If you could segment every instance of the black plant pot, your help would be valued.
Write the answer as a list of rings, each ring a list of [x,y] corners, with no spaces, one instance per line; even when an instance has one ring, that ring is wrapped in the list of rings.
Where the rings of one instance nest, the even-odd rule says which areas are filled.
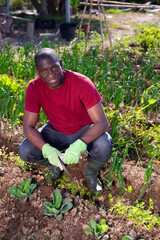
[[[49,19],[37,18],[35,21],[35,29],[55,29],[56,27],[56,21],[53,19]]]
[[[75,38],[75,33],[77,26],[75,23],[64,23],[60,25],[60,29],[61,37],[66,40],[69,41]]]

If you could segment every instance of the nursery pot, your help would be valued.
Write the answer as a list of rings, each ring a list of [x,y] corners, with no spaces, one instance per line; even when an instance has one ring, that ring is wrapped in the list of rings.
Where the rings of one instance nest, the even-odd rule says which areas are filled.
[[[71,40],[75,38],[75,31],[77,27],[78,26],[74,23],[64,23],[60,25],[60,30],[61,36],[62,38],[67,40],[67,41]]]

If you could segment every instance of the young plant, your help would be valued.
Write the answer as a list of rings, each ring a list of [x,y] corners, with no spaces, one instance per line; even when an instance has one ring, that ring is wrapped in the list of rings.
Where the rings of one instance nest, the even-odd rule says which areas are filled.
[[[121,239],[124,240],[132,240],[134,239],[128,236],[125,236]]]
[[[117,202],[114,205],[113,200],[114,200],[111,194],[109,194],[109,200],[111,205],[110,209],[111,213],[125,217],[127,221],[132,222],[133,222],[139,227],[143,227],[148,230],[151,231],[152,231],[153,227],[157,225],[160,226],[160,217],[156,215],[152,215],[153,203],[152,199],[149,199],[149,208],[147,209],[145,209],[145,204],[144,202],[138,203],[138,201],[137,200],[136,205],[126,206],[128,205],[123,204],[124,199],[122,196],[122,198],[118,200],[116,199]]]
[[[49,216],[53,216],[59,221],[63,219],[63,217],[62,213],[69,211],[73,206],[73,204],[69,202],[63,203],[62,196],[59,191],[55,191],[57,190],[53,191],[53,203],[49,202],[44,202],[44,206],[47,207],[43,210],[43,214]]]
[[[19,187],[16,185],[13,186],[9,188],[9,192],[11,195],[11,197],[15,197],[19,199],[23,202],[26,202],[29,195],[31,195],[32,191],[33,192],[37,185],[35,184],[31,184],[31,180],[29,179],[27,179],[23,181]]]
[[[132,240],[134,239],[128,236],[125,236],[121,239],[124,240]],[[145,239],[141,239],[139,240],[143,240]]]
[[[91,220],[90,220],[89,224],[89,228],[86,228],[85,231],[92,233],[92,235],[96,238],[94,239],[99,239],[101,238],[103,233],[105,233],[108,229],[109,228],[107,224],[106,226],[106,220],[104,219],[102,219],[98,222],[100,223],[96,223],[93,219]]]

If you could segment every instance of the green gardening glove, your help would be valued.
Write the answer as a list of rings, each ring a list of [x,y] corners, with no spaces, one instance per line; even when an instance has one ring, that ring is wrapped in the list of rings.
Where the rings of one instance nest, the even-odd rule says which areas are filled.
[[[70,146],[65,152],[64,159],[64,163],[67,164],[71,164],[78,163],[78,161],[80,157],[81,153],[85,152],[87,148],[87,144],[82,141],[80,139],[76,140],[74,143],[73,142]]]
[[[58,167],[62,170],[63,170],[63,168],[58,157],[62,156],[61,155],[61,152],[57,150],[57,149],[53,147],[48,144],[44,144],[46,145],[43,145],[42,149],[42,153],[44,158],[47,158],[50,163],[50,164],[54,165]]]

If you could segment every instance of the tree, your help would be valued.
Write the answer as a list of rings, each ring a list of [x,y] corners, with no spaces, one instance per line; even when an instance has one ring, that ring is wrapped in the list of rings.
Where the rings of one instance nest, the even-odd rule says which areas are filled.
[[[61,12],[59,13],[64,13],[65,9],[65,0],[41,0],[39,4],[39,1],[37,0],[31,0],[31,1],[33,5],[36,9],[39,14],[41,15],[45,15],[49,14],[54,15],[56,13]]]

